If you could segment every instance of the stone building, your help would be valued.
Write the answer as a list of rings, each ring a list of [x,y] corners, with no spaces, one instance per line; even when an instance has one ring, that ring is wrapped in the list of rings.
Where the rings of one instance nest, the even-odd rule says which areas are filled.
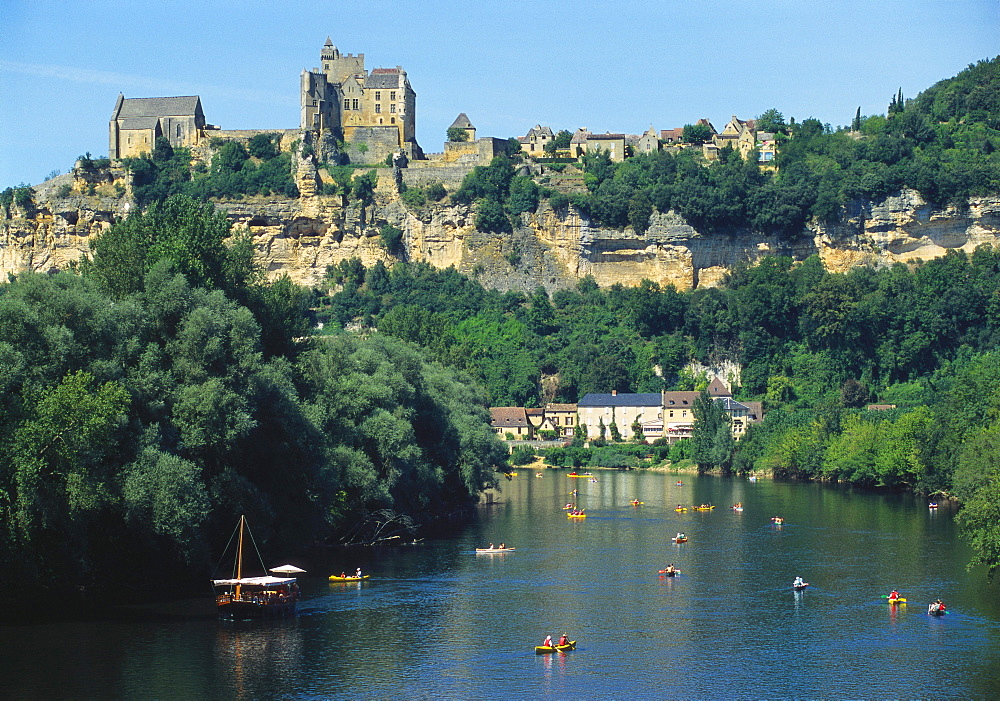
[[[173,147],[193,147],[197,145],[207,126],[199,96],[158,97],[146,98],[126,98],[119,93],[109,125],[109,158],[114,159],[137,157],[143,153],[151,153],[158,137],[166,137]]]
[[[301,128],[321,136],[328,135],[346,142],[352,162],[379,163],[392,153],[403,151],[409,159],[422,158],[415,136],[416,96],[402,67],[366,69],[364,54],[342,54],[328,37],[321,51],[321,67],[302,71],[300,84]]]
[[[545,146],[552,141],[555,137],[551,128],[546,126],[537,125],[530,129],[524,137],[518,137],[521,147],[522,152],[531,156],[542,156],[546,155],[544,151]]]

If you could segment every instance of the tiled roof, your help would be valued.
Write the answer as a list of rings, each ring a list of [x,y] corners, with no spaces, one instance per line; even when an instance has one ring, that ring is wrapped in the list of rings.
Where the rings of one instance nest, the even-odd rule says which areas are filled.
[[[546,411],[561,412],[575,412],[577,408],[577,404],[558,404],[550,403],[546,405]]]
[[[710,395],[714,397],[727,396],[731,396],[731,392],[725,383],[723,383],[717,376],[708,386],[707,390]]]
[[[571,139],[571,143],[577,144],[581,144],[586,142],[590,134],[586,129],[578,129],[573,135]]]
[[[663,396],[663,406],[666,408],[684,408],[693,406],[694,402],[701,393],[693,391],[673,391],[671,392],[665,392]]]
[[[620,393],[616,395],[608,393],[591,393],[584,396],[578,403],[578,407],[636,406],[661,407],[661,393]]]
[[[469,129],[474,128],[469,119],[465,113],[460,113],[458,116],[449,128],[456,128]]]
[[[525,408],[525,411],[528,416],[544,416],[545,410],[541,408]]]
[[[528,427],[526,411],[523,407],[490,407],[491,419],[491,425],[494,427]]]
[[[160,118],[153,116],[150,117],[137,117],[127,118],[123,120],[120,128],[124,130],[135,130],[156,129]]]
[[[131,98],[124,99],[118,118],[127,118],[157,116],[191,116],[196,114],[200,101],[199,96],[181,96],[177,97]]]
[[[625,134],[619,134],[606,133],[604,134],[589,134],[587,138],[590,140],[623,140],[626,138]]]

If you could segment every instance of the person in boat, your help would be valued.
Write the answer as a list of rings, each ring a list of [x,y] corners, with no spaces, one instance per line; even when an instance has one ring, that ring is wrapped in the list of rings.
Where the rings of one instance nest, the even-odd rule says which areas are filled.
[[[346,572],[344,571],[343,570],[339,578],[347,578]]]
[[[356,569],[356,577],[361,578],[362,576],[362,571],[360,567]]]
[[[797,576],[794,581],[793,583],[793,587],[799,587],[804,586],[804,582],[801,576]]]
[[[552,639],[551,635],[547,635],[545,639],[542,644],[542,646],[549,647],[553,647]]]
[[[494,544],[491,542],[488,547],[489,550],[493,550],[494,548]]]
[[[558,644],[560,646],[566,645],[569,644],[569,640],[566,634],[564,632],[559,639]]]
[[[898,591],[894,589],[895,590],[892,590],[888,598],[891,599],[899,599],[900,595]]]
[[[499,549],[503,550],[504,548],[505,550],[505,543],[502,542],[499,546]]]
[[[671,574],[675,572],[675,568],[673,564],[671,562],[665,569],[665,573],[667,574]]]

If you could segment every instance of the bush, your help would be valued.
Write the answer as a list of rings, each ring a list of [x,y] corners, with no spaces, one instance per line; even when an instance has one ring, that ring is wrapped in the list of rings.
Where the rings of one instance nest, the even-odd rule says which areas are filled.
[[[274,142],[279,138],[277,134],[258,134],[250,138],[248,145],[248,151],[250,156],[263,160],[268,160],[278,155],[278,150]]]
[[[510,464],[515,465],[526,465],[535,461],[535,450],[529,446],[516,446],[512,452],[509,459]]]
[[[380,227],[380,241],[385,250],[391,253],[395,252],[400,246],[404,232],[400,229],[390,224],[385,224]]]
[[[426,203],[426,198],[424,192],[418,188],[413,188],[405,190],[401,195],[401,199],[410,207],[415,208],[423,207]]]
[[[69,197],[72,191],[72,186],[67,183],[62,183],[56,190],[56,197],[63,199]]]
[[[426,188],[425,193],[427,198],[434,201],[439,201],[444,198],[447,194],[445,187],[440,183],[433,183]]]

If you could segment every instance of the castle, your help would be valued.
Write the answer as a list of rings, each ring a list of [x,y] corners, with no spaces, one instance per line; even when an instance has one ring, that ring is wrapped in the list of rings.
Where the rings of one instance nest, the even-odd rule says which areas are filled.
[[[321,67],[302,71],[300,81],[300,131],[310,134],[312,143],[337,142],[346,147],[351,162],[372,164],[385,161],[388,156],[402,152],[411,161],[425,158],[415,138],[416,96],[402,67],[366,69],[364,54],[342,54],[328,37],[320,53]],[[256,133],[273,132],[289,135],[288,142],[298,137],[291,133],[297,130],[250,130],[224,131],[206,122],[199,96],[173,97],[127,98],[119,93],[109,125],[109,157],[115,160],[152,152],[157,138],[165,136],[173,147],[197,148],[209,137],[245,139]]]
[[[357,162],[379,162],[388,155],[402,151],[411,160],[423,158],[415,137],[416,96],[402,67],[366,69],[364,54],[341,54],[328,37],[320,53],[321,67],[302,71],[300,90],[301,117],[300,128],[304,131],[311,131],[319,136],[330,135],[352,147],[351,160]]]

